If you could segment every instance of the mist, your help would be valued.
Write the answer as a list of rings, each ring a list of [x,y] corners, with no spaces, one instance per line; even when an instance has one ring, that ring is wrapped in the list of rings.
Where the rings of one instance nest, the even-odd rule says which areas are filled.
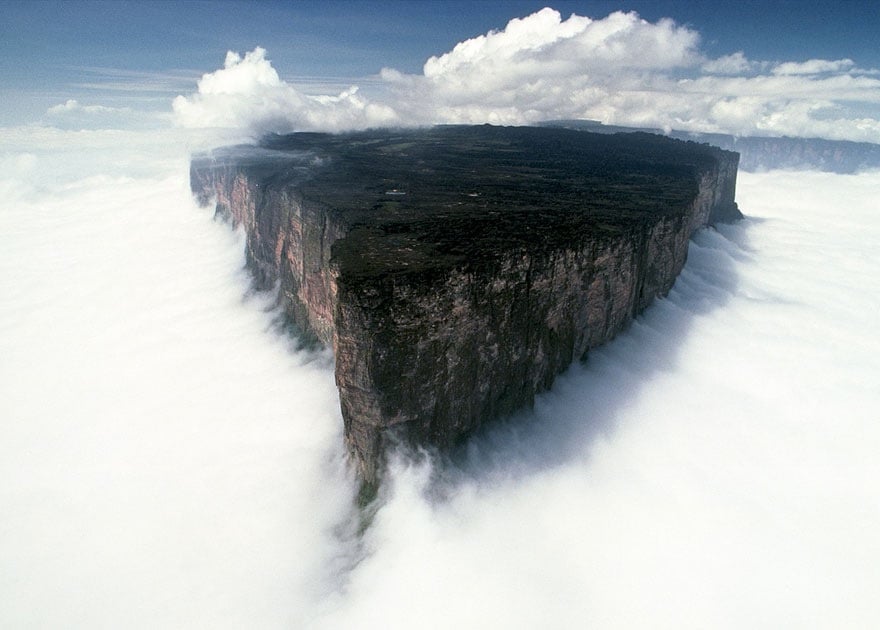
[[[7,628],[92,628],[297,627],[302,612],[335,585],[352,501],[342,450],[341,421],[329,353],[299,353],[279,325],[272,295],[253,294],[244,266],[243,238],[193,203],[188,187],[186,151],[180,142],[159,149],[124,133],[129,149],[81,146],[75,165],[66,162],[75,147],[5,157],[17,179],[3,181],[0,292],[4,297],[0,320],[0,531],[0,626]],[[137,173],[146,155],[155,160],[150,174],[124,175],[105,165],[130,163]]]
[[[879,344],[875,333],[880,291],[878,172],[849,176],[802,172],[740,173],[737,198],[748,219],[695,235],[686,266],[668,297],[652,305],[626,332],[570,369],[532,410],[496,424],[451,455],[398,454],[364,533],[355,503],[356,483],[346,464],[330,353],[301,350],[280,323],[272,295],[253,292],[244,263],[242,237],[193,202],[186,179],[189,144],[169,134],[76,132],[31,128],[7,132],[0,186],[0,467],[0,626],[7,628],[439,628],[632,627],[681,628],[870,627],[880,622],[876,593],[880,584]]]

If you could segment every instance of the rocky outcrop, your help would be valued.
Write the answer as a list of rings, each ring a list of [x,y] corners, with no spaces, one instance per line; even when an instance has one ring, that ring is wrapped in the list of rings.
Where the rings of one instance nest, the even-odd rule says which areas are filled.
[[[267,139],[260,150],[240,149],[192,162],[192,187],[203,205],[214,199],[218,212],[246,229],[248,262],[261,286],[279,285],[283,304],[293,323],[335,350],[336,375],[348,447],[365,480],[376,481],[389,431],[415,444],[449,447],[486,422],[531,404],[567,366],[619,332],[656,297],[666,295],[685,262],[689,236],[702,226],[740,217],[734,201],[737,154],[649,135],[603,136],[559,129],[452,127],[418,131],[370,132],[340,136],[305,134]]]

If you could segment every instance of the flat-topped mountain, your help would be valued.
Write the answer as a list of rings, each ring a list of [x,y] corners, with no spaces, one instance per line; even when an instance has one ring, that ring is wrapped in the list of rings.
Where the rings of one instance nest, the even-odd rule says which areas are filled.
[[[333,348],[346,440],[365,481],[376,481],[389,433],[416,444],[449,447],[485,422],[529,405],[572,362],[615,335],[656,297],[667,293],[684,264],[689,236],[701,226],[741,217],[734,201],[738,154],[645,133],[607,135],[555,128],[451,126],[414,130],[379,130],[336,135],[308,133],[266,137],[257,147],[232,147],[192,160],[191,184],[201,203],[216,203],[217,212],[247,230],[247,260],[260,287],[278,286],[287,315],[301,330]]]

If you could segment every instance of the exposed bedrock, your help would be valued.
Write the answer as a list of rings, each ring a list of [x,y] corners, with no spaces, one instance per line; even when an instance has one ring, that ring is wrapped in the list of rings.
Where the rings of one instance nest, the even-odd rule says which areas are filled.
[[[247,231],[247,260],[260,287],[279,285],[285,310],[297,327],[333,348],[347,446],[365,481],[374,483],[379,475],[389,430],[414,444],[449,447],[484,423],[532,404],[536,394],[550,388],[556,376],[594,347],[611,339],[654,299],[667,293],[684,265],[691,233],[704,226],[741,217],[734,201],[738,154],[645,134],[606,136],[559,129],[501,128],[481,126],[408,131],[377,131],[337,136],[302,134],[267,139],[260,150],[240,148],[193,161],[191,186],[203,205],[213,200],[219,212]]]

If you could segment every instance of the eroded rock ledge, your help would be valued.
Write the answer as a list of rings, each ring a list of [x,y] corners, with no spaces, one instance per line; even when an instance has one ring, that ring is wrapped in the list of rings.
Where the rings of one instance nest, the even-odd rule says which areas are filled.
[[[260,287],[279,285],[285,310],[297,327],[333,348],[347,445],[366,482],[375,482],[382,464],[385,440],[390,429],[414,443],[448,448],[485,422],[529,405],[572,362],[615,335],[655,298],[667,294],[685,262],[689,236],[700,227],[741,217],[734,200],[738,154],[644,133],[605,135],[563,129],[450,126],[418,130],[386,130],[334,135],[308,133],[267,137],[259,147],[234,147],[192,161],[191,185],[201,204],[216,203],[217,212],[246,229],[248,262]]]

